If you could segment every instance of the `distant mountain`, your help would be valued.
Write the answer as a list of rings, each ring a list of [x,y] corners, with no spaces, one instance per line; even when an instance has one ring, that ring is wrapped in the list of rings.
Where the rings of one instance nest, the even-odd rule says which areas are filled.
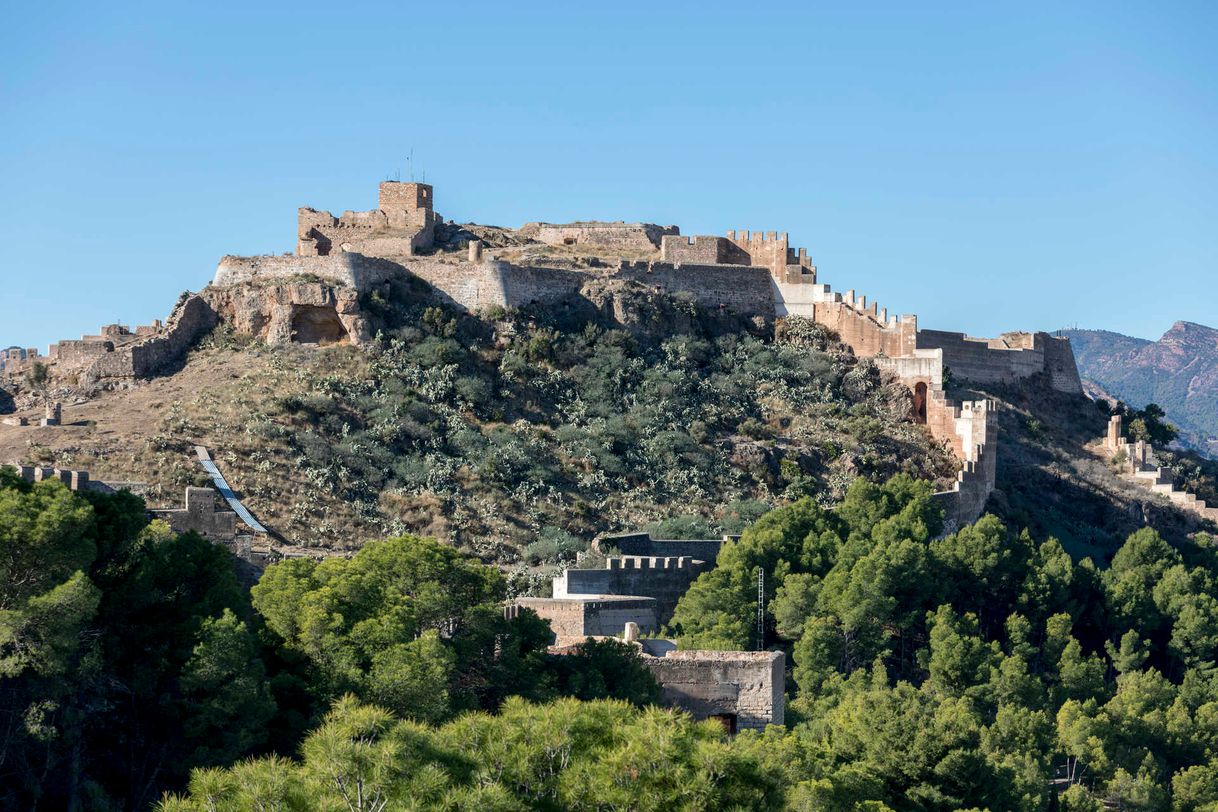
[[[1066,330],[1061,333],[1071,339],[1080,373],[1087,382],[1111,396],[1139,408],[1153,401],[1165,409],[1169,419],[1182,430],[1182,441],[1211,456],[1218,457],[1218,329],[1183,321],[1176,323],[1156,342],[1101,330]]]

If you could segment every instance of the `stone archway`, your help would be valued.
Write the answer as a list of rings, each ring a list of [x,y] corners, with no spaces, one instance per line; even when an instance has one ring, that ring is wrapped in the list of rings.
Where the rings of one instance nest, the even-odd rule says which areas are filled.
[[[915,423],[923,425],[927,423],[927,398],[928,388],[926,383],[922,382],[918,382],[914,387],[913,394],[913,399],[912,416]]]
[[[350,342],[350,337],[333,306],[295,305],[293,308],[291,326],[291,340],[297,343],[326,344]]]

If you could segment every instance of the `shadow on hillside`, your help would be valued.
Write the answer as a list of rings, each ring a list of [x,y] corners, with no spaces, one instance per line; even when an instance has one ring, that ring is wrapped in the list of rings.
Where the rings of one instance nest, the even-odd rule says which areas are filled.
[[[9,414],[15,411],[15,403],[13,397],[9,392],[2,388],[0,388],[0,414]]]

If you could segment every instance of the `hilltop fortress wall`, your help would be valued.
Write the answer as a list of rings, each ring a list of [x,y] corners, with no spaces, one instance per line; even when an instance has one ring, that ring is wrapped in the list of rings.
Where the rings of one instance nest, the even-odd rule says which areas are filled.
[[[1044,376],[1050,386],[1073,394],[1082,390],[1069,342],[1043,333],[1006,333],[995,339],[975,339],[960,333],[921,329],[916,315],[899,315],[851,289],[842,294],[817,281],[817,269],[805,249],[791,247],[787,233],[733,230],[722,236],[683,236],[675,226],[619,222],[531,223],[516,232],[510,245],[575,247],[546,257],[527,248],[504,258],[478,240],[468,240],[468,253],[453,244],[435,245],[441,218],[435,213],[432,186],[391,181],[380,184],[377,209],[336,215],[306,207],[299,210],[295,255],[221,258],[212,283],[199,295],[184,295],[167,323],[130,331],[120,328],[54,346],[47,357],[59,373],[73,373],[88,381],[148,377],[179,359],[194,340],[220,320],[269,342],[363,343],[372,339],[374,322],[365,299],[398,283],[427,282],[433,295],[464,311],[556,304],[581,295],[592,282],[628,281],[659,292],[685,296],[703,307],[763,318],[807,317],[831,330],[860,357],[869,357],[911,388],[911,416],[954,452],[963,464],[956,486],[942,497],[952,521],[976,519],[994,483],[996,419],[992,402],[954,403],[944,393],[945,374],[981,385]],[[31,363],[30,356],[5,361],[15,371]],[[635,257],[604,261],[606,250]],[[584,246],[594,258],[578,256]]]

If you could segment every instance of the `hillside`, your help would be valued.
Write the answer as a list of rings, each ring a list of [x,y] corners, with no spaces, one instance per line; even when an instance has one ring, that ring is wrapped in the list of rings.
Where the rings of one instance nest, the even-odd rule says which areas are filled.
[[[1156,342],[1101,330],[1067,330],[1062,333],[1070,338],[1082,376],[1107,394],[1138,408],[1153,401],[1163,407],[1169,419],[1182,430],[1182,441],[1212,456],[1218,454],[1218,347],[1218,329],[1183,321],[1176,323]]]
[[[333,549],[352,549],[365,539],[410,530],[450,541],[490,561],[513,563],[531,543],[535,559],[582,548],[593,535],[683,517],[685,526],[702,533],[736,532],[768,506],[811,492],[827,502],[839,498],[856,475],[880,479],[902,471],[946,486],[959,464],[908,418],[910,394],[815,325],[794,320],[779,332],[660,293],[628,286],[613,289],[616,317],[593,310],[500,311],[474,317],[402,290],[381,304],[386,329],[369,347],[266,345],[220,327],[193,349],[180,369],[132,388],[96,392],[78,404],[66,401],[62,428],[0,426],[0,458],[90,470],[96,478],[148,481],[152,503],[180,503],[182,487],[206,482],[191,454],[192,444],[207,445],[254,515],[291,543]]]

